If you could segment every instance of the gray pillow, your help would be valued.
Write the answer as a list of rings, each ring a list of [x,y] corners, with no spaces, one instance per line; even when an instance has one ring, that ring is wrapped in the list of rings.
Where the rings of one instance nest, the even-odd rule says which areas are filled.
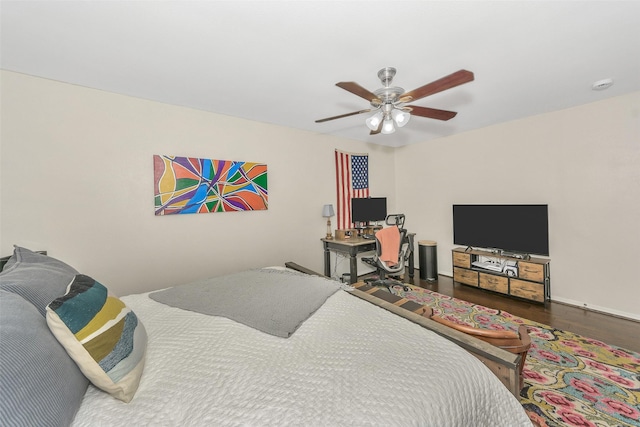
[[[44,318],[33,305],[15,293],[0,290],[0,359],[0,389],[2,393],[0,400],[0,426],[68,426],[77,412],[87,388],[88,382],[75,363],[51,333]]]
[[[4,257],[0,258],[0,271],[2,271],[3,270],[5,265],[9,260],[12,257]]]
[[[0,273],[0,289],[18,294],[35,306],[43,317],[45,316],[45,308],[53,300],[65,294],[67,287],[78,272],[72,267],[63,262],[51,257],[33,252],[27,249],[16,246],[13,255]]]

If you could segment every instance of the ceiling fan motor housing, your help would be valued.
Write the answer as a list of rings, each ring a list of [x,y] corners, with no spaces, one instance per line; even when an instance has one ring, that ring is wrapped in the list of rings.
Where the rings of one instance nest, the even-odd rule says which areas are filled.
[[[392,67],[387,67],[380,70],[377,75],[384,87],[373,92],[377,99],[370,100],[372,107],[377,108],[384,104],[388,104],[395,103],[401,95],[405,92],[403,88],[390,86],[396,73],[396,69]]]
[[[405,92],[403,88],[397,87],[385,87],[377,90],[374,93],[378,99],[384,104],[396,102],[400,96]],[[372,106],[376,106],[374,102],[377,100],[372,100]],[[378,107],[381,103],[376,103]]]
[[[388,67],[381,69],[377,74],[379,78],[384,86],[389,86],[391,83],[396,73],[396,69],[392,67]]]

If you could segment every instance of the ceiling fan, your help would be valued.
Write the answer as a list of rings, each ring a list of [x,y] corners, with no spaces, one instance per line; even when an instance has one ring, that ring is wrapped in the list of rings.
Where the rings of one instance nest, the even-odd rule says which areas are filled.
[[[379,133],[388,134],[395,132],[396,127],[404,127],[412,115],[446,121],[456,116],[456,112],[405,104],[474,80],[474,74],[466,70],[460,70],[406,93],[403,88],[391,86],[392,81],[397,69],[390,67],[379,70],[378,75],[384,87],[376,90],[372,93],[355,82],[340,82],[335,85],[365,99],[370,102],[371,108],[317,120],[314,122],[319,123],[370,112],[376,112],[366,120],[367,127],[371,130],[370,134],[374,135]]]

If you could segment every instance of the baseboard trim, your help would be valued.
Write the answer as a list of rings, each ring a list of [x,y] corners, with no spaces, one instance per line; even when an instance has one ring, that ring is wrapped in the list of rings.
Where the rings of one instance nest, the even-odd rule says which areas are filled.
[[[585,310],[604,314],[631,321],[640,322],[640,314],[630,313],[615,310],[605,307],[594,305],[587,305],[586,303],[566,298],[551,296],[551,302],[571,306]],[[453,276],[452,272],[447,272],[438,274],[452,278]]]
[[[595,305],[588,305],[582,302],[564,298],[558,297],[553,297],[551,302],[554,302],[583,309],[589,311],[597,312],[627,320],[633,321],[640,322],[640,315],[637,314],[624,312],[608,308]]]

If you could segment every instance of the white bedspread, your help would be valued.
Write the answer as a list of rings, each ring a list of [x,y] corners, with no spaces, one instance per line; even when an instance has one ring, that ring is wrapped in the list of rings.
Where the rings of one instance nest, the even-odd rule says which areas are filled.
[[[531,425],[521,405],[481,362],[446,339],[343,291],[338,291],[288,339],[278,338],[224,318],[204,315],[167,306],[151,300],[146,293],[122,298],[143,321],[149,337],[147,361],[140,386],[133,400],[128,405],[90,386],[73,426],[284,426],[526,426]]]

